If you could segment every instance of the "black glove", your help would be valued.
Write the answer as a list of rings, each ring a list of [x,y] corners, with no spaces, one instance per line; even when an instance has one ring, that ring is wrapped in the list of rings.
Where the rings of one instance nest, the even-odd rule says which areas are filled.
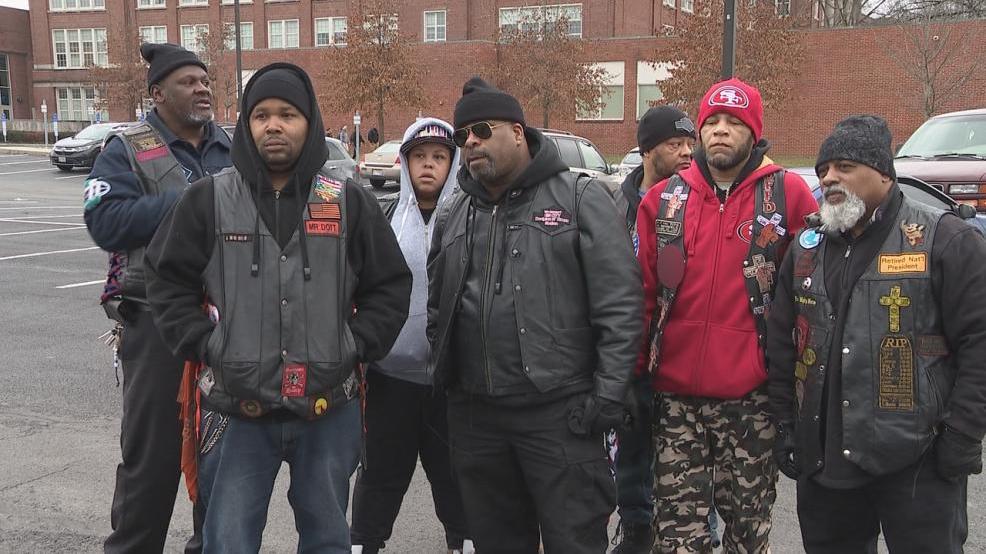
[[[601,434],[612,428],[620,428],[626,423],[626,411],[621,403],[612,401],[594,394],[587,394],[581,405],[576,405],[570,408],[568,415],[568,426],[572,433],[581,436],[587,436],[591,434]]]
[[[982,472],[982,442],[957,431],[944,423],[941,427],[941,433],[936,443],[936,452],[938,472],[941,477],[947,480],[955,482],[971,474],[978,474]]]
[[[798,455],[797,450],[796,438],[794,436],[792,422],[781,422],[776,425],[776,434],[775,443],[773,449],[773,456],[779,470],[786,476],[794,480],[799,478],[801,471],[801,462]]]

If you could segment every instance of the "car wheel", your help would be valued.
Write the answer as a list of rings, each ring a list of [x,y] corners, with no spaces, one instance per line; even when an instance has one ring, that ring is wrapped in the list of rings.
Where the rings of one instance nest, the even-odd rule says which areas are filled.
[[[64,165],[57,165],[58,169],[62,171],[69,172],[71,172],[73,168],[72,166]]]
[[[386,181],[381,179],[370,179],[370,184],[371,184],[373,188],[380,189],[384,187]]]

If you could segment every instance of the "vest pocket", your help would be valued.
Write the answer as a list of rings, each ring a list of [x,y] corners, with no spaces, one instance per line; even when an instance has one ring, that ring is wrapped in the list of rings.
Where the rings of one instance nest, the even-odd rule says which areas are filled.
[[[253,362],[221,362],[217,382],[222,382],[224,391],[231,397],[245,399],[260,399],[260,364]]]

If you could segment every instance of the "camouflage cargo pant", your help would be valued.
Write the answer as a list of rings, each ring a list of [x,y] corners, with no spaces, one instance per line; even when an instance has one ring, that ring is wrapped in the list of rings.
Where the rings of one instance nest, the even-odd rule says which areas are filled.
[[[769,551],[770,513],[776,494],[777,469],[771,454],[776,430],[768,418],[768,403],[766,391],[758,390],[736,401],[662,394],[657,405],[660,423],[655,429],[655,446],[657,454],[655,489],[658,537],[653,552],[713,552],[708,524],[710,511],[715,507],[724,521],[723,549],[724,553],[763,553]]]

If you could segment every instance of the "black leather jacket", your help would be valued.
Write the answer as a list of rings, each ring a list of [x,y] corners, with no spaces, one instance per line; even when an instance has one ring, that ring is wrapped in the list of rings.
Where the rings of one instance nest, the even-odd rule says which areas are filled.
[[[491,201],[485,189],[463,169],[458,176],[462,192],[438,215],[429,262],[429,338],[432,343],[432,367],[437,385],[461,389],[470,372],[485,372],[486,381],[473,379],[465,391],[498,397],[517,392],[547,392],[581,383],[602,397],[621,403],[638,354],[641,331],[642,290],[638,268],[621,214],[617,213],[612,196],[602,183],[567,172],[553,144],[533,128],[525,131],[533,158],[531,165],[496,203]],[[463,304],[463,291],[470,291],[471,301]],[[453,365],[450,353],[459,352]]]

